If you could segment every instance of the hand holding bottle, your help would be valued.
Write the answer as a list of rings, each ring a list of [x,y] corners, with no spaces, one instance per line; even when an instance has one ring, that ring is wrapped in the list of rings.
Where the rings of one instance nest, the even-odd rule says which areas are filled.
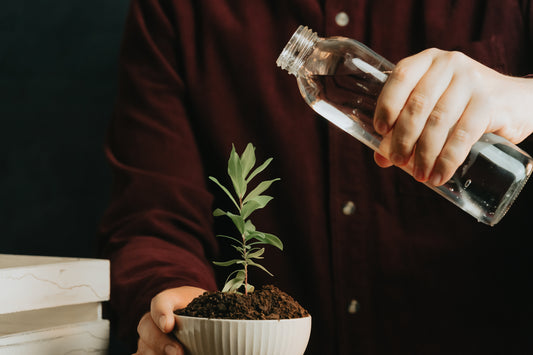
[[[526,106],[533,96],[533,80],[504,76],[459,53],[430,49],[403,60],[396,66],[361,43],[345,37],[322,38],[306,27],[300,26],[293,35],[278,58],[278,65],[296,77],[302,97],[316,112],[338,127],[375,151],[375,161],[382,166],[395,164],[480,221],[489,225],[497,224],[508,210],[533,171],[533,159],[512,142],[518,143],[533,131],[533,124]]]
[[[533,80],[506,76],[491,69],[458,52],[449,52],[436,49],[429,49],[401,61],[396,65],[385,84],[377,102],[374,119],[375,130],[383,136],[380,148],[391,153],[388,159],[376,152],[375,159],[379,166],[402,166],[413,164],[413,176],[419,181],[438,186],[448,181],[467,156],[473,144],[478,141],[483,134],[491,132],[503,137],[517,144],[533,132],[533,123],[530,106],[533,101]]]

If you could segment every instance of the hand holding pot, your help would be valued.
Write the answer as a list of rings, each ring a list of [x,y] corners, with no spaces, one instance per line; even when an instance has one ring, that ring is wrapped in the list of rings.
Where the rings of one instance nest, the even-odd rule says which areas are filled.
[[[150,312],[147,312],[140,320],[137,328],[139,336],[137,354],[151,354],[180,355],[185,354],[182,347],[176,340],[166,335],[174,329],[175,325],[174,311],[178,309],[186,307],[194,298],[206,291],[196,287],[184,286],[163,291],[158,294],[152,299]]]

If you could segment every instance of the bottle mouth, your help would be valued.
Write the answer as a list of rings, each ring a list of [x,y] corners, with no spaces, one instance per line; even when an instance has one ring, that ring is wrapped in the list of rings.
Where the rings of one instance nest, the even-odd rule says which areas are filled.
[[[277,66],[289,72],[289,74],[296,75],[298,71],[302,66],[306,58],[317,41],[318,39],[318,35],[306,26],[300,25],[294,33],[281,53],[276,61]]]

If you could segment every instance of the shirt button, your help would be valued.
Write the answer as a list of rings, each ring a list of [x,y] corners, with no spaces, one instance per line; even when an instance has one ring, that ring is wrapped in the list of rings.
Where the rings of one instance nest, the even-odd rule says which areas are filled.
[[[348,25],[349,21],[349,16],[344,12],[339,12],[335,17],[335,21],[338,26],[344,27]]]
[[[354,202],[350,201],[348,201],[343,204],[342,209],[343,214],[347,216],[352,215],[355,213],[355,206]]]
[[[356,314],[359,309],[359,304],[357,300],[353,299],[350,302],[347,310],[349,314]]]

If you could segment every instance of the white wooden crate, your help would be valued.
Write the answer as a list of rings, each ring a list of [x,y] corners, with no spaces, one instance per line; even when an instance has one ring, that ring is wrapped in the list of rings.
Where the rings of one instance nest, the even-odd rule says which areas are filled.
[[[109,322],[102,318],[102,302],[109,300],[110,291],[109,282],[109,264],[108,260],[0,254],[0,355],[15,354],[55,355],[68,354],[106,354],[109,341]]]

